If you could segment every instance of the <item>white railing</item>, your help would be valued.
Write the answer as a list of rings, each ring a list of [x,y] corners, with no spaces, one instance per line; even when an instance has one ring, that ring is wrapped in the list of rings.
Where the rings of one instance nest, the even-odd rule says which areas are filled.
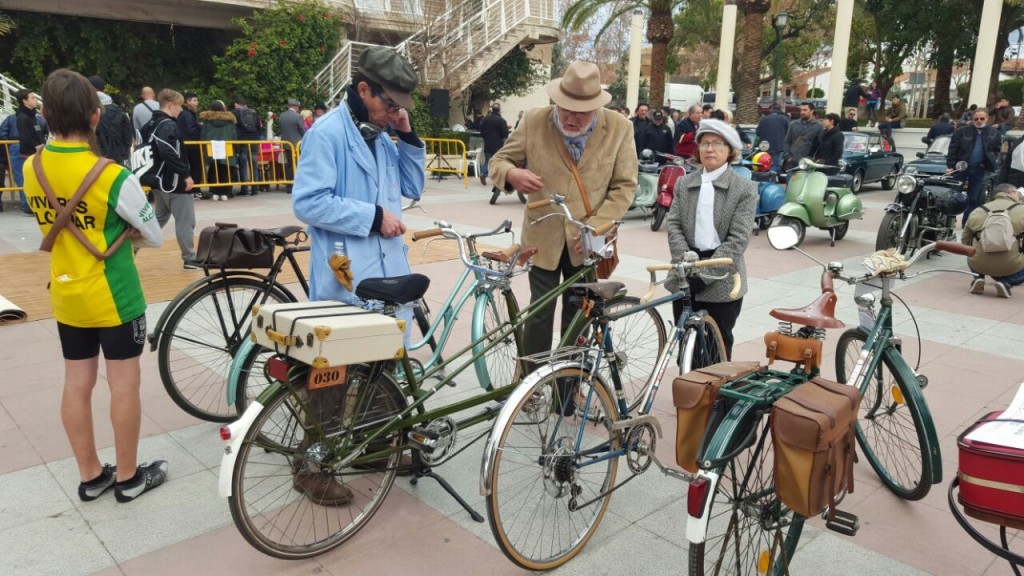
[[[25,88],[13,80],[0,73],[0,116],[3,116],[15,113],[18,104],[14,96],[15,92]]]
[[[362,51],[373,45],[359,42],[347,42],[335,55],[332,59],[317,75],[314,80],[314,86],[326,88],[326,98],[328,103],[332,102],[341,97],[343,91],[351,79],[353,69]]]

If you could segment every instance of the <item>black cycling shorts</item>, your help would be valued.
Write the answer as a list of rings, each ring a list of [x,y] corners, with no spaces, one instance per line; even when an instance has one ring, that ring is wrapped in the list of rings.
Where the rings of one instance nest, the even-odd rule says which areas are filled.
[[[57,323],[64,359],[69,360],[84,360],[96,357],[102,347],[104,358],[108,360],[125,360],[142,355],[146,338],[146,319],[144,314],[135,319],[116,327],[92,328],[83,328],[70,326],[59,322]]]

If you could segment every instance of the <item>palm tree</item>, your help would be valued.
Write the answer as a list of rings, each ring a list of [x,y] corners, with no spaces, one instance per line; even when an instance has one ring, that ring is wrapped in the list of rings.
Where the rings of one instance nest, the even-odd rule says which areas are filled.
[[[596,14],[607,6],[612,6],[612,12],[593,39],[597,43],[605,31],[621,17],[638,9],[646,11],[649,15],[647,23],[646,38],[652,45],[650,88],[650,102],[652,106],[660,107],[664,101],[665,70],[669,44],[676,32],[672,16],[672,12],[679,0],[576,0],[568,8],[562,20],[562,26],[577,31],[589,23]]]
[[[734,86],[737,102],[736,123],[755,123],[760,119],[757,102],[760,88],[763,39],[766,15],[772,7],[772,0],[735,0],[738,9],[743,15],[743,36]]]
[[[12,18],[6,14],[0,13],[0,36],[3,36],[9,33],[15,28],[15,24]]]

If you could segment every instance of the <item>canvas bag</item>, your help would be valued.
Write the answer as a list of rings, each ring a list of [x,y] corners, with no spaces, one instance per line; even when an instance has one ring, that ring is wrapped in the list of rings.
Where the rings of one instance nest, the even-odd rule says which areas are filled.
[[[1006,252],[1018,247],[1018,239],[1014,234],[1012,220],[1008,212],[1021,204],[1015,203],[1004,210],[991,210],[984,205],[980,207],[987,213],[979,237],[982,250],[986,253]]]
[[[678,377],[673,382],[673,403],[676,408],[677,423],[676,432],[676,463],[689,473],[696,473],[699,467],[696,460],[702,439],[710,417],[714,401],[717,397],[718,389],[724,384],[750,374],[759,369],[758,362],[723,362],[691,371]]]
[[[817,377],[796,387],[773,404],[771,412],[771,430],[774,447],[774,480],[776,493],[782,502],[796,513],[806,517],[816,516],[829,507],[829,520],[833,520],[837,495],[854,490],[853,465],[856,460],[855,449],[855,428],[861,397],[857,388]]]
[[[565,146],[561,146],[560,148],[577,184],[579,192],[585,208],[587,218],[593,217],[593,213],[588,196],[575,162],[571,159]],[[596,268],[596,275],[598,279],[604,280],[609,278],[617,267],[619,261],[619,257],[617,249],[617,238],[612,244],[612,257],[598,261]]]
[[[257,231],[252,229],[240,228],[235,224],[217,223],[213,226],[201,230],[197,252],[197,261],[206,266],[213,266],[223,268],[269,268],[273,266],[274,258],[274,245]]]

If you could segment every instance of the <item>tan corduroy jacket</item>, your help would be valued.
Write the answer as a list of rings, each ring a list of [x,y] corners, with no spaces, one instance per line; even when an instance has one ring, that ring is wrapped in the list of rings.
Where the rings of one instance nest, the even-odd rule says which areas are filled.
[[[631,123],[619,113],[602,108],[597,111],[597,122],[577,166],[594,213],[589,223],[596,227],[621,218],[632,203],[637,187],[638,164]],[[574,218],[585,221],[586,212],[577,185],[561,148],[565,147],[564,138],[554,124],[554,106],[530,109],[500,151],[489,162],[489,174],[498,188],[507,190],[506,176],[511,169],[524,165],[543,180],[544,189],[528,196],[530,203],[559,193],[566,196],[568,206]],[[574,246],[579,230],[563,218],[551,217],[537,224],[532,223],[545,214],[555,212],[557,207],[547,206],[539,209],[526,209],[523,226],[522,245],[539,247],[540,251],[534,258],[534,265],[547,270],[556,270],[565,245]],[[569,250],[574,265],[582,265],[582,255]]]

